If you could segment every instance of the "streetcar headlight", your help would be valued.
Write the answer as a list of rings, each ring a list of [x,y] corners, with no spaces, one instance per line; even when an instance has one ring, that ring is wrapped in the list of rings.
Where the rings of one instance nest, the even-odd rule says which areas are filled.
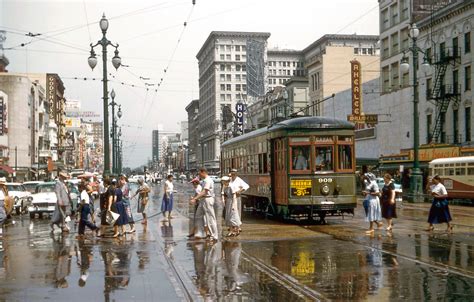
[[[321,188],[321,194],[325,196],[327,196],[329,194],[330,190],[329,186],[327,185],[323,185]]]

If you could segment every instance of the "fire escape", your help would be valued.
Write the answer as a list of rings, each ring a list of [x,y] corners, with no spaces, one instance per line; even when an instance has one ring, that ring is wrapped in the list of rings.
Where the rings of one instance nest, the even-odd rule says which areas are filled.
[[[448,66],[450,65],[454,67],[458,64],[460,64],[460,48],[456,47],[450,48],[445,48],[444,43],[439,46],[439,53],[435,54],[432,58],[428,58],[435,67],[435,72],[433,88],[427,87],[427,100],[433,103],[436,107],[434,126],[428,138],[428,143],[446,143],[446,137],[444,129],[446,113],[451,103],[458,105],[460,98],[461,86],[459,83],[459,76],[453,73],[452,84],[446,85],[446,74]],[[457,140],[454,137],[454,142]]]

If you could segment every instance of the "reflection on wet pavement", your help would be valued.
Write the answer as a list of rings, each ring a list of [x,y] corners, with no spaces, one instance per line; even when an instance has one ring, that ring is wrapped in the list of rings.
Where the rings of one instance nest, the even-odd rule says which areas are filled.
[[[360,207],[354,218],[328,220],[330,225],[292,225],[244,214],[244,232],[239,237],[214,243],[187,240],[186,236],[192,226],[186,216],[192,216],[192,208],[187,203],[190,193],[187,187],[178,186],[177,203],[180,213],[174,213],[175,218],[168,222],[159,217],[151,218],[147,229],[137,224],[137,233],[120,239],[95,239],[92,235],[83,240],[75,240],[75,232],[65,236],[58,233],[50,234],[47,220],[19,220],[15,226],[10,226],[5,233],[0,265],[0,301],[35,301],[39,300],[62,301],[179,301],[183,300],[226,301],[309,301],[313,300],[358,301],[471,301],[474,296],[474,265],[473,210],[453,207],[457,231],[451,235],[442,231],[424,232],[426,211],[423,206],[406,206],[399,212],[402,219],[397,219],[393,234],[378,230],[373,237],[364,235],[365,226]],[[156,213],[160,205],[159,198],[155,198],[150,208],[150,213]],[[218,216],[222,213],[220,203],[215,203]]]

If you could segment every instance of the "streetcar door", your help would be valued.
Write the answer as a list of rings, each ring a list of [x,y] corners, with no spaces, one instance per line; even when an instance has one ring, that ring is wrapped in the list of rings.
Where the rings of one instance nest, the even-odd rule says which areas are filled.
[[[287,148],[286,139],[275,139],[273,142],[273,155],[272,164],[273,182],[272,187],[273,195],[273,199],[276,204],[284,205],[288,204],[288,187],[287,178],[288,174],[287,169]]]

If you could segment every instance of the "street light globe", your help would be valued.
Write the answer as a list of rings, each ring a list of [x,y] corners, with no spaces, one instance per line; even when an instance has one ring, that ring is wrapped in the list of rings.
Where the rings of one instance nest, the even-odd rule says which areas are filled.
[[[428,61],[424,60],[426,61],[423,61],[422,65],[421,65],[424,72],[426,73],[430,71],[431,70],[431,66]]]
[[[97,59],[94,53],[91,50],[91,54],[89,58],[88,59],[88,63],[91,69],[93,70],[97,64]]]
[[[102,31],[102,32],[106,32],[108,28],[109,24],[109,23],[105,16],[105,13],[104,13],[101,20],[100,19],[99,25],[100,23],[100,27]]]
[[[122,116],[122,112],[120,106],[119,109],[117,113],[118,118],[121,118]]]
[[[414,22],[410,28],[410,32],[409,30],[410,36],[410,37],[415,38],[417,38],[419,35],[419,30],[416,25]]]
[[[115,91],[114,90],[113,88],[110,94],[112,99],[114,99],[116,95]]]
[[[410,66],[408,62],[402,62],[400,66],[400,71],[401,69],[402,73],[407,73],[409,70]]]
[[[113,65],[116,70],[120,67],[121,63],[121,59],[118,55],[118,51],[116,49],[114,57],[112,59],[112,63]]]

